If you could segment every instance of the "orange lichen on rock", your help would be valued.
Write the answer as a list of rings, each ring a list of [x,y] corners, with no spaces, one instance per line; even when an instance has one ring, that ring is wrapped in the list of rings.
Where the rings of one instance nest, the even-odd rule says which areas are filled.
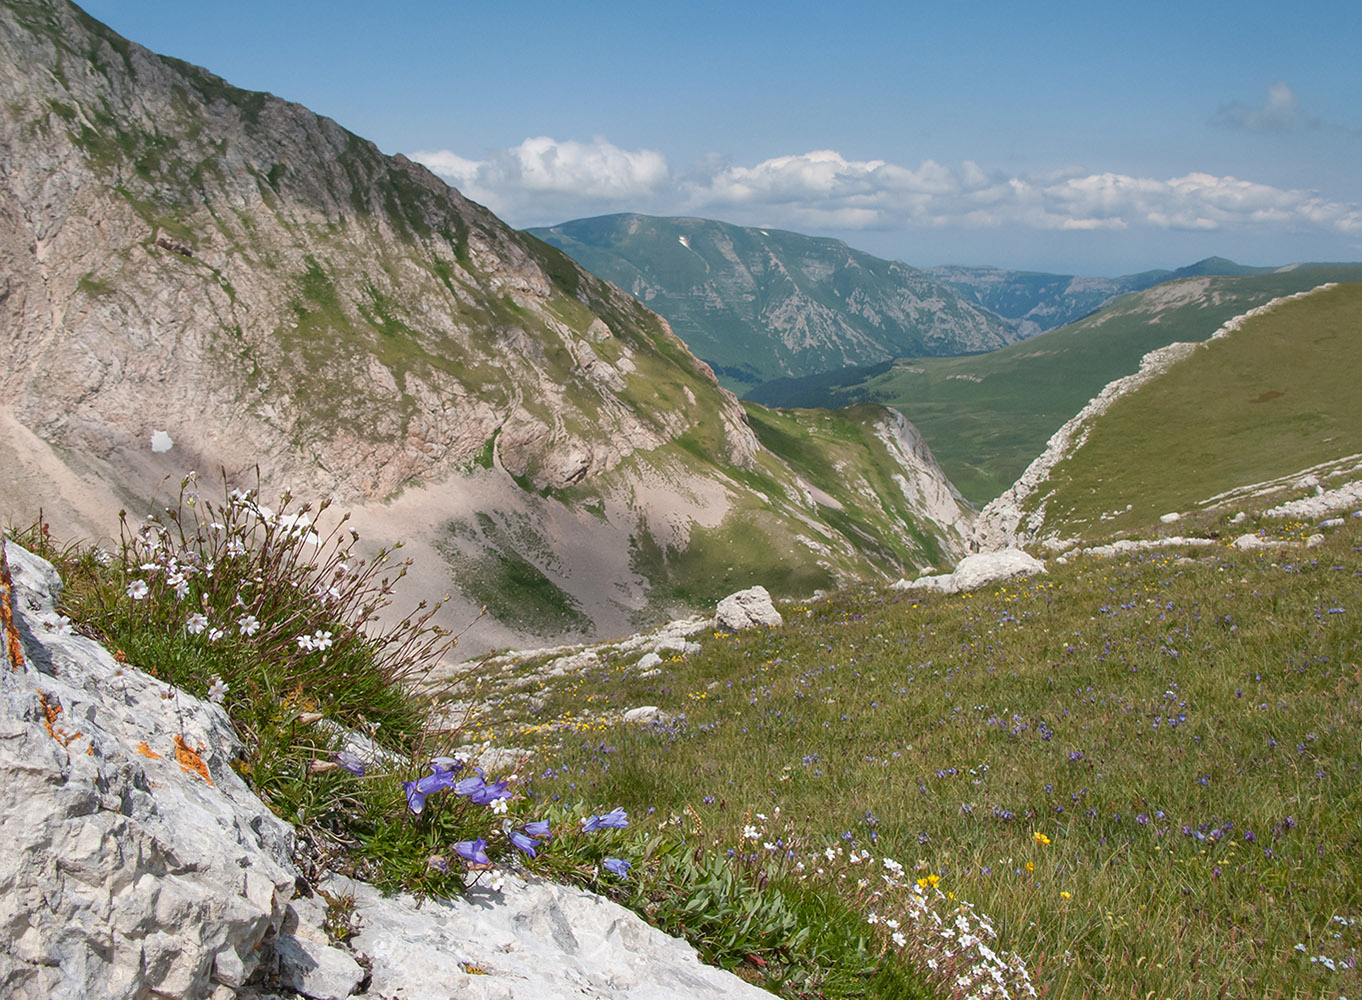
[[[13,582],[5,551],[4,541],[0,541],[0,623],[3,627],[7,641],[7,653],[12,671],[24,668],[23,650],[14,624],[13,607]]]
[[[201,744],[198,751],[190,747],[181,735],[177,734],[174,738],[176,747],[175,752],[175,758],[183,770],[189,773],[196,773],[210,786],[214,785],[206,765],[200,755],[199,750],[203,749]]]
[[[140,754],[151,759],[162,759],[162,756],[151,749],[145,740],[139,743],[135,749]]]
[[[64,747],[68,747],[70,743],[82,736],[82,732],[78,731],[72,734],[68,734],[63,727],[57,724],[59,717],[63,710],[60,702],[49,702],[46,692],[38,690],[37,694],[44,716],[43,725],[52,738]]]

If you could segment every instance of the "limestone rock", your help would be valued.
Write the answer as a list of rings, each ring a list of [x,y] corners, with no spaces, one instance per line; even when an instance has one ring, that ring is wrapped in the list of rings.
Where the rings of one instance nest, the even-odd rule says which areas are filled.
[[[352,896],[361,927],[351,944],[373,962],[369,994],[408,1000],[575,1000],[586,997],[626,1000],[770,1000],[770,994],[728,973],[703,965],[689,945],[664,934],[612,901],[578,889],[508,875],[500,893],[478,884],[461,900],[427,900],[418,908],[410,897],[384,898],[371,886],[338,877],[324,887],[329,893]]]
[[[51,565],[12,544],[5,545],[14,583],[15,627],[26,655],[23,667],[0,670],[0,948],[0,995],[12,998],[86,998],[203,997],[219,985],[235,988],[245,983],[271,955],[267,945],[280,927],[295,879],[290,860],[293,833],[253,795],[229,765],[238,750],[238,738],[220,707],[187,695],[116,659],[105,649],[61,624],[53,605],[61,583]]]
[[[913,581],[902,580],[892,585],[897,589],[920,589],[949,594],[968,591],[1002,582],[1020,576],[1046,572],[1042,561],[1017,548],[1008,548],[998,552],[980,553],[969,556],[960,562],[952,573],[925,576]]]
[[[768,591],[760,585],[730,595],[719,602],[716,614],[716,627],[724,631],[734,632],[758,626],[780,626],[784,620],[774,606]]]

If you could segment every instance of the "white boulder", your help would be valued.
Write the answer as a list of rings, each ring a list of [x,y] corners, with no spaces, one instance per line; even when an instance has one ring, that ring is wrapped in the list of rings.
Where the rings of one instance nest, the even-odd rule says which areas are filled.
[[[995,552],[979,553],[968,556],[960,562],[952,573],[925,576],[913,581],[901,580],[892,585],[896,589],[920,589],[949,594],[969,591],[999,583],[1021,576],[1046,572],[1044,562],[1017,548],[1008,548]]]
[[[775,608],[768,591],[759,585],[730,595],[718,603],[716,615],[716,627],[723,631],[734,632],[758,626],[780,626],[783,622],[782,617]]]

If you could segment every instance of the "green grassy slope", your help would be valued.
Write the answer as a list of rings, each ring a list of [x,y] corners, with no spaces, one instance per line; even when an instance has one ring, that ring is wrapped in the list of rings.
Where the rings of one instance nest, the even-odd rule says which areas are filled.
[[[1049,998],[1178,996],[1293,997],[1355,995],[1362,948],[1362,749],[1362,678],[1355,664],[1362,637],[1362,520],[1350,518],[1320,547],[1245,554],[1227,546],[1051,564],[1048,576],[970,594],[917,596],[864,588],[785,608],[783,628],[705,638],[701,653],[667,662],[659,676],[633,667],[639,653],[607,653],[597,666],[558,678],[519,671],[486,680],[487,706],[472,727],[497,742],[537,748],[535,795],[619,802],[635,817],[684,817],[704,831],[701,843],[784,860],[788,870],[868,913],[892,913],[890,900],[871,898],[889,857],[991,918],[1000,938],[991,947],[1021,953]],[[600,717],[638,705],[658,705],[670,722],[649,727],[607,726]],[[869,852],[830,888],[813,873],[830,865],[824,849]],[[518,686],[545,700],[532,718],[496,696]],[[1253,519],[1235,529],[1299,538],[1299,526]]]
[[[923,433],[949,477],[967,498],[982,504],[1011,485],[1057,429],[1112,380],[1135,371],[1143,354],[1172,342],[1204,340],[1227,320],[1275,297],[1311,288],[1326,281],[1362,281],[1362,265],[1314,265],[1279,274],[1192,278],[1124,296],[1093,316],[1050,333],[983,355],[957,358],[919,358],[899,361],[872,374],[858,373],[843,383],[833,373],[820,379],[769,385],[747,396],[768,405],[834,406],[862,400],[878,402],[901,410]]]
[[[1048,483],[1032,496],[1033,504],[1046,495],[1046,528],[1071,536],[1142,527],[1168,511],[1190,511],[1207,499],[1236,487],[1286,476],[1319,463],[1362,452],[1362,284],[1350,284],[1285,304],[1247,323],[1244,328],[1208,344],[1149,383],[1113,404],[1093,425],[1086,443],[1052,471]]]

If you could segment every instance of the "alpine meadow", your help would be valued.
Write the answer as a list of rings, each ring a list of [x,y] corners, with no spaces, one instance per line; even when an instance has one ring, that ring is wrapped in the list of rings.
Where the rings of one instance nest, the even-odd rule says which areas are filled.
[[[1333,40],[1315,33],[1310,61],[1274,34],[1292,77],[1245,104],[1243,65],[1264,63],[1254,11],[1204,24],[1195,8],[1163,14],[1204,37],[1197,54],[1121,12],[1055,12],[1046,36],[1001,9],[990,26],[873,2],[813,18],[795,10],[601,11],[446,9],[441,4],[207,8],[0,0],[0,995],[18,1000],[547,1000],[961,1000],[1362,998],[1362,264],[1354,260],[1362,214],[1343,178],[1360,134],[1330,95],[1349,80]],[[1227,93],[1193,124],[1183,106],[1211,72]],[[373,135],[253,86],[293,93]],[[729,68],[719,90],[694,54]]]

